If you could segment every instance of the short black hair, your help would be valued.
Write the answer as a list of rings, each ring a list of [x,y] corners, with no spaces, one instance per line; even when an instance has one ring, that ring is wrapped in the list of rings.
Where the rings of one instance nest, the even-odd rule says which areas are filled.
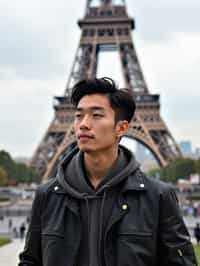
[[[129,123],[134,115],[136,106],[133,96],[128,90],[124,89],[118,89],[115,82],[110,78],[106,77],[102,77],[104,78],[97,78],[84,80],[80,81],[76,84],[74,86],[72,89],[71,100],[71,102],[76,108],[81,98],[87,95],[96,94],[102,94],[106,96],[109,100],[110,104],[113,109],[115,113],[115,122],[117,122],[121,120],[127,120]]]

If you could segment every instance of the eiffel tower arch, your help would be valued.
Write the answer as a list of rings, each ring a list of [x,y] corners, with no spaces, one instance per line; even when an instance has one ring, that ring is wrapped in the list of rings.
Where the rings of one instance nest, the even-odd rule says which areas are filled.
[[[150,93],[144,78],[131,35],[135,27],[135,23],[134,19],[128,16],[125,0],[87,0],[84,18],[79,20],[78,24],[81,30],[81,35],[69,78],[63,96],[59,97],[54,97],[54,105],[55,115],[47,130],[32,159],[31,164],[33,167],[37,168],[44,181],[53,175],[58,161],[66,154],[66,149],[70,149],[69,144],[74,142],[75,138],[73,127],[73,115],[74,111],[70,101],[70,95],[73,85],[80,80],[96,77],[100,51],[117,51],[120,59],[121,69],[125,87],[132,92],[135,98],[137,108],[135,116],[131,122],[129,131],[127,136],[136,140],[148,148],[154,155],[160,165],[165,167],[168,163],[181,155],[180,151],[173,137],[160,115],[160,108],[159,95]]]

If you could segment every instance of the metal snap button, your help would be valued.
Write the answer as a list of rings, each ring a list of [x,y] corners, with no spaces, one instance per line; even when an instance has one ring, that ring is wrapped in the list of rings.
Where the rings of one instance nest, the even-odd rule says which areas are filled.
[[[122,210],[127,210],[128,209],[128,205],[127,204],[123,204],[122,206]]]
[[[60,188],[57,186],[55,186],[54,189],[56,191]]]

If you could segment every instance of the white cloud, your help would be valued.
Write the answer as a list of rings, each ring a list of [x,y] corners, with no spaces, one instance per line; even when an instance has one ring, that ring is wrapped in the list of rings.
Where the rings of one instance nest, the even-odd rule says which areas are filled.
[[[150,83],[156,84],[156,90],[160,85],[164,81],[175,79],[180,76],[182,80],[186,80],[190,79],[190,75],[194,75],[198,77],[197,75],[199,71],[196,66],[200,64],[200,53],[198,53],[198,48],[200,44],[200,33],[186,33],[182,32],[176,34],[173,39],[170,40],[165,43],[154,43],[154,42],[146,44],[145,41],[141,40],[136,41],[140,58],[140,60],[145,67],[144,71]]]
[[[61,80],[12,80],[8,81],[4,80],[0,82],[1,93],[0,116],[0,147],[6,149],[16,156],[22,155],[31,156],[33,152],[43,135],[49,125],[50,122],[53,117],[53,96],[60,95],[64,92],[65,81]]]

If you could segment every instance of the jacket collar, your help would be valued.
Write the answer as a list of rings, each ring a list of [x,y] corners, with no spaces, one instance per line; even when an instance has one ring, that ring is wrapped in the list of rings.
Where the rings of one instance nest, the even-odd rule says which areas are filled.
[[[147,190],[147,186],[146,177],[143,172],[140,171],[142,170],[137,169],[136,172],[129,176],[126,181],[122,189],[122,193],[124,193],[131,190],[136,191],[145,191]]]
[[[143,172],[140,171],[142,170],[137,169],[134,173],[127,178],[122,188],[122,193],[133,190],[134,191],[145,191],[148,189],[147,184],[146,177]],[[56,180],[55,183],[53,184],[52,189],[55,192],[59,194],[68,194],[63,186],[63,183],[62,185]],[[63,170],[64,169],[60,168],[57,175],[57,180],[58,176],[59,175],[64,175]]]

